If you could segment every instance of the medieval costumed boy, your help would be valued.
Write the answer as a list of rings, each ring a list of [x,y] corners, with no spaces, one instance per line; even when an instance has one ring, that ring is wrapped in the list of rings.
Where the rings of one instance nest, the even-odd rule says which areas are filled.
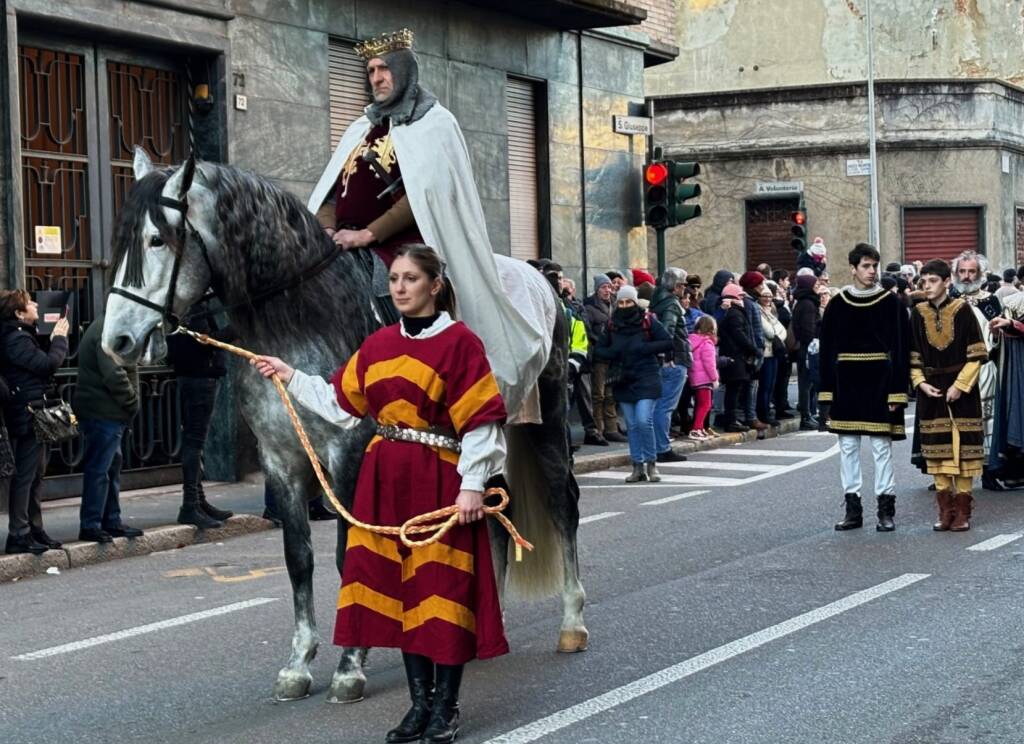
[[[355,526],[349,526],[334,638],[335,644],[351,647],[389,647],[401,649],[413,707],[387,735],[387,743],[421,741],[437,744],[454,741],[459,727],[458,698],[464,663],[476,658],[487,659],[507,652],[482,498],[487,480],[503,471],[505,408],[479,339],[463,323],[452,320],[454,306],[438,255],[425,245],[400,248],[390,270],[390,292],[402,320],[369,336],[329,382],[304,373],[273,357],[260,357],[253,363],[266,378],[278,373],[296,402],[343,429],[355,428],[366,416],[376,420],[377,434],[369,443],[359,471],[352,512],[362,523],[398,526],[413,517],[456,504],[461,522],[434,544],[409,549],[395,538]]]
[[[922,452],[926,460],[928,472],[935,480],[939,519],[932,527],[938,531],[963,531],[969,529],[972,509],[972,480],[982,474],[984,458],[984,436],[981,401],[977,385],[982,365],[988,360],[988,352],[972,308],[966,301],[949,297],[948,292],[951,281],[950,267],[945,261],[931,260],[920,270],[927,301],[916,304],[912,316],[910,373],[913,386],[919,391],[918,404]]]
[[[820,340],[821,384],[818,401],[828,408],[827,429],[839,436],[840,474],[845,496],[845,518],[834,526],[837,531],[862,527],[860,443],[862,435],[870,438],[874,467],[879,531],[892,531],[895,527],[895,483],[892,459],[892,441],[906,438],[902,411],[908,402],[908,323],[906,311],[896,296],[877,284],[879,254],[873,246],[860,242],[848,255],[854,283],[844,288],[827,306],[823,319]]]
[[[534,385],[550,355],[557,304],[545,281],[524,262],[493,254],[465,140],[454,116],[419,82],[418,63],[413,50],[413,32],[405,29],[360,43],[354,49],[365,62],[373,101],[346,130],[306,204],[342,250],[360,250],[372,269],[374,294],[380,298],[388,295],[387,269],[397,249],[410,243],[424,243],[438,249],[459,302],[460,319],[481,337],[510,415],[518,413],[529,398],[532,411],[539,410]],[[378,309],[385,323],[395,322],[392,308]],[[538,416],[529,414],[519,421],[541,422]]]

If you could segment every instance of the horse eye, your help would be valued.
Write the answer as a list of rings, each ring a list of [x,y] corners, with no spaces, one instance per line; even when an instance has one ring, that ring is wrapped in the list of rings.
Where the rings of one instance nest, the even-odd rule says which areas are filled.
[[[162,238],[158,236],[153,236],[150,241],[150,247],[163,247],[165,244]]]

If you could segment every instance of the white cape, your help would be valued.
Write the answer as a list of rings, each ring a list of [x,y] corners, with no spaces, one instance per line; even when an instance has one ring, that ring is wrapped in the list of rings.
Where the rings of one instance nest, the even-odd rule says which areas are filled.
[[[457,314],[482,340],[511,418],[519,410],[543,369],[550,354],[558,302],[545,278],[525,262],[492,253],[465,140],[453,115],[438,102],[417,122],[392,128],[393,143],[417,226],[426,244],[439,251],[456,292]],[[308,201],[308,208],[315,213],[331,191],[350,153],[363,141],[372,124],[363,115],[348,127]]]

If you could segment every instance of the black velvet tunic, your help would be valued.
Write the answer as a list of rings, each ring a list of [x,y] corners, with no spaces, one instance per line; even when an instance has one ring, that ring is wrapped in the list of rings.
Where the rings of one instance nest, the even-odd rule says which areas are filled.
[[[827,305],[822,324],[820,342],[821,383],[818,402],[829,405],[828,430],[834,433],[890,437],[895,440],[905,439],[904,408],[908,402],[909,370],[909,320],[907,311],[894,294],[881,288],[874,292],[859,294],[846,287]]]

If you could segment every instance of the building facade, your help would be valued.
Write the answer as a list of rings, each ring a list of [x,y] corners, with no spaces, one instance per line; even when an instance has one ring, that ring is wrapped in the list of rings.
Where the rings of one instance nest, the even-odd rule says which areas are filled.
[[[77,322],[69,362],[60,374],[61,392],[69,397],[74,385],[74,353],[80,333],[101,311],[108,287],[112,220],[130,185],[132,146],[143,145],[156,163],[177,164],[187,156],[192,136],[199,156],[260,173],[305,200],[345,126],[360,114],[368,96],[361,64],[351,47],[358,40],[406,26],[414,31],[422,81],[459,120],[467,142],[493,248],[503,254],[557,259],[578,282],[598,270],[643,262],[647,239],[639,224],[639,172],[645,144],[612,132],[611,115],[639,112],[644,102],[644,67],[670,60],[676,51],[671,34],[672,0],[626,3],[615,0],[558,0],[515,7],[491,0],[477,2],[314,0],[139,0],[1,0],[0,98],[7,109],[0,141],[0,285],[71,291]],[[177,479],[177,390],[167,369],[150,369],[144,376],[144,406],[126,446],[127,487]],[[254,467],[244,428],[236,418],[230,387],[222,397],[206,467],[210,477],[233,479]],[[81,443],[76,441],[50,453],[51,496],[75,494]]]
[[[830,268],[844,282],[846,251],[869,236],[869,210],[866,5],[863,1],[792,0],[782,13],[776,5],[725,0],[685,0],[679,4],[676,29],[680,52],[676,60],[646,71],[647,89],[655,108],[655,138],[669,156],[700,161],[703,216],[666,236],[669,261],[703,273],[725,266],[739,271],[766,261],[775,268],[794,269],[796,256],[790,245],[790,215],[803,198],[807,208],[810,237],[821,236],[828,247]],[[952,256],[968,247],[987,253],[994,268],[1024,264],[1024,20],[1024,4],[985,0],[873,0],[880,246],[884,262]]]

